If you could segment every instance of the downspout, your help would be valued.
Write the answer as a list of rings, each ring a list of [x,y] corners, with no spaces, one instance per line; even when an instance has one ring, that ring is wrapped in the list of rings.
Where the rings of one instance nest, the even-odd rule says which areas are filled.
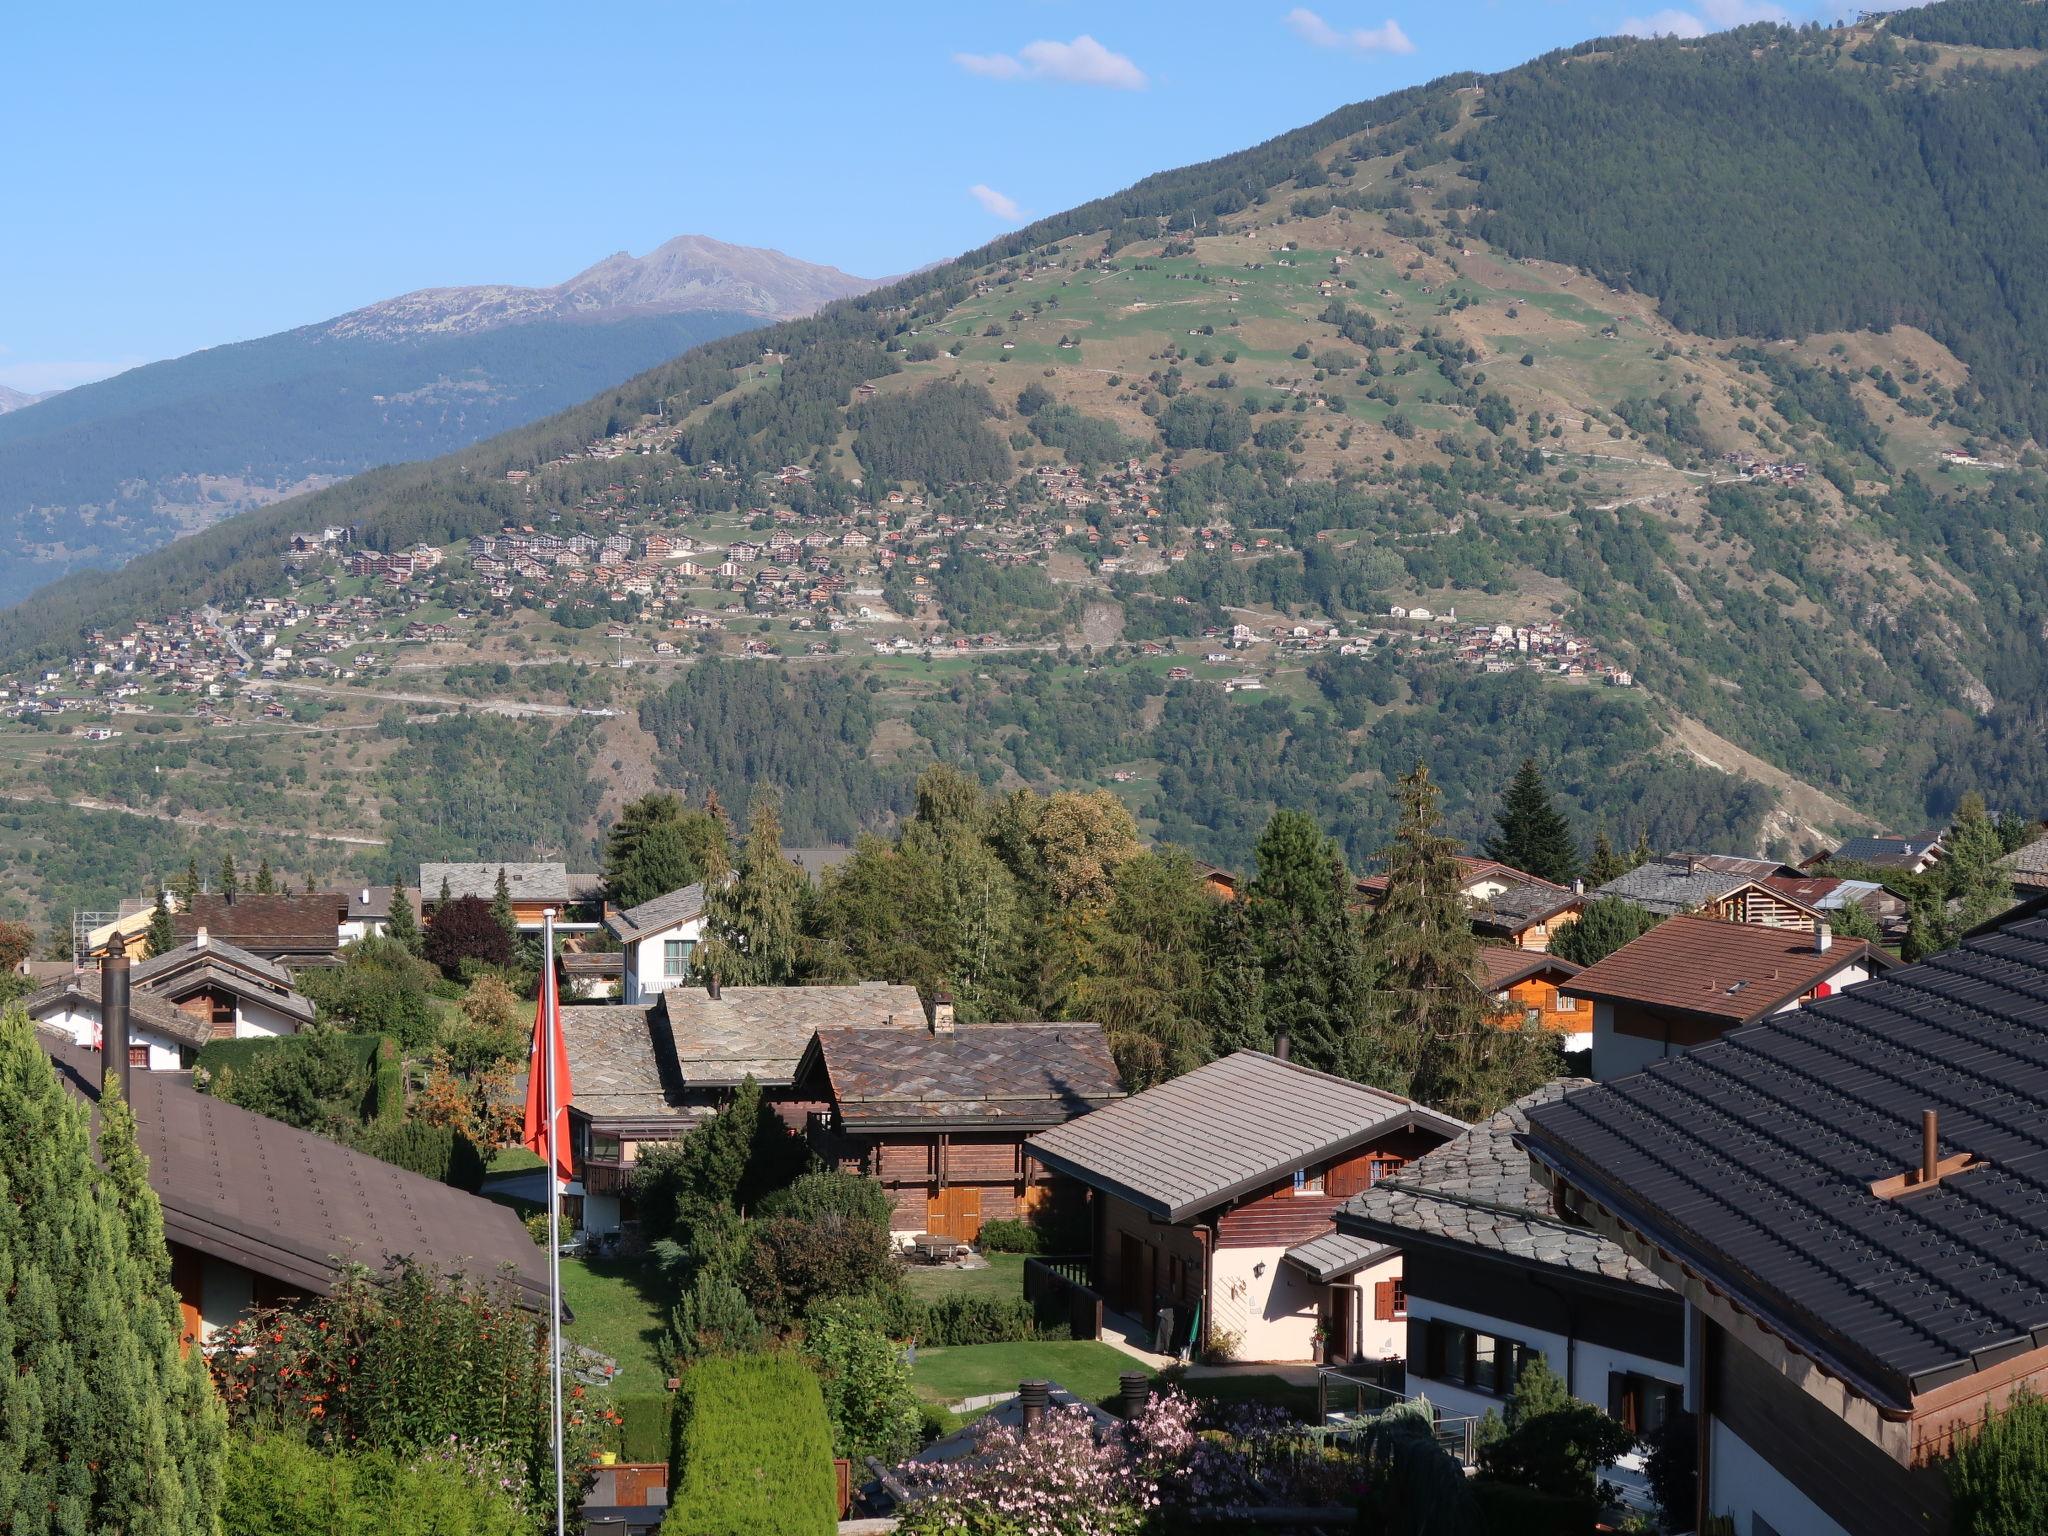
[[[1200,1316],[1196,1335],[1190,1335],[1190,1350],[1199,1356],[1208,1352],[1214,1315],[1213,1294],[1213,1260],[1219,1229],[1218,1221],[1213,1218],[1207,1227],[1197,1225],[1192,1229],[1202,1250],[1202,1272]]]

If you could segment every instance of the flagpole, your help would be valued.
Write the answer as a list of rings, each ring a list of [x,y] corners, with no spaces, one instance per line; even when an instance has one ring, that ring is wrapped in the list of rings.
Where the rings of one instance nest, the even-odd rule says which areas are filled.
[[[554,963],[554,909],[544,909],[544,956],[540,987],[544,1020],[542,1050],[544,1060],[546,1132],[545,1168],[549,1198],[549,1252],[550,1302],[549,1313],[556,1536],[566,1536],[565,1461],[561,1335],[560,1222],[560,1195],[557,1088],[555,1066],[560,1022]]]

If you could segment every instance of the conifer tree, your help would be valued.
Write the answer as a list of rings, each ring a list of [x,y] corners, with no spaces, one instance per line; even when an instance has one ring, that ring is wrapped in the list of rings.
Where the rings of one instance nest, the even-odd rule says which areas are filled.
[[[1397,1063],[1413,1062],[1405,1092],[1464,1120],[1480,1119],[1555,1075],[1560,1064],[1556,1043],[1538,1032],[1502,1027],[1478,976],[1478,942],[1472,931],[1457,843],[1443,833],[1439,790],[1422,763],[1399,781],[1400,816],[1392,842],[1382,855],[1388,887],[1368,927],[1367,943],[1381,976],[1380,1002],[1393,1033],[1387,1055]]]
[[[1207,971],[1203,1015],[1215,1055],[1222,1056],[1238,1050],[1269,1050],[1272,1042],[1263,1011],[1264,978],[1247,909],[1244,901],[1232,898],[1219,904],[1212,920],[1207,945]]]
[[[190,911],[201,891],[201,882],[196,857],[190,857],[184,871],[173,883],[171,889],[177,899],[180,911]]]
[[[706,811],[691,811],[677,795],[657,790],[626,805],[607,836],[604,869],[607,896],[616,907],[630,908],[701,879],[712,841],[724,842],[724,827]]]
[[[1981,795],[1973,791],[1964,795],[1945,843],[1946,855],[1941,866],[1950,898],[1956,905],[1954,932],[1958,935],[1998,914],[2014,903],[2010,879],[1998,863],[2006,851]]]
[[[198,1355],[181,1359],[160,1211],[135,1144],[133,1119],[115,1093],[102,1101],[102,1168],[95,1163],[86,1107],[64,1090],[21,1008],[0,1011],[0,1292],[7,1300],[0,1308],[0,1531],[122,1531],[164,1536],[210,1536],[218,1527],[224,1419]]]
[[[1588,886],[1597,889],[1627,873],[1631,867],[1625,857],[1616,851],[1603,824],[1596,830],[1593,848],[1588,864],[1586,878]]]
[[[392,888],[389,911],[388,936],[413,955],[421,955],[423,946],[423,931],[405,886],[399,883]]]
[[[146,938],[148,957],[153,958],[169,952],[177,943],[168,904],[164,892],[160,889],[156,897]]]
[[[1554,807],[1538,765],[1533,757],[1524,759],[1505,793],[1497,821],[1498,830],[1482,847],[1489,858],[1560,885],[1568,885],[1580,872],[1580,858],[1565,817]]]
[[[261,861],[253,886],[254,894],[274,894],[277,890],[276,878],[266,855]]]
[[[779,809],[773,794],[763,791],[750,806],[748,833],[731,880],[723,879],[717,858],[706,874],[705,938],[696,958],[697,969],[729,985],[785,985],[796,973],[805,876],[782,852]]]
[[[518,933],[517,915],[511,897],[506,869],[501,864],[497,871],[493,897],[489,909],[492,920],[516,941]]]
[[[1283,809],[1271,818],[1255,850],[1256,873],[1246,890],[1247,913],[1264,982],[1260,1006],[1264,1023],[1271,1036],[1287,1030],[1295,1058],[1322,1071],[1343,1068],[1346,1038],[1357,1021],[1361,997],[1358,942],[1350,915],[1351,882],[1337,847],[1307,814]]]
[[[232,852],[223,855],[219,873],[219,890],[223,896],[233,897],[238,891],[238,879]]]
[[[1627,870],[1638,868],[1651,861],[1655,856],[1645,829],[1639,830],[1637,839],[1628,856]]]

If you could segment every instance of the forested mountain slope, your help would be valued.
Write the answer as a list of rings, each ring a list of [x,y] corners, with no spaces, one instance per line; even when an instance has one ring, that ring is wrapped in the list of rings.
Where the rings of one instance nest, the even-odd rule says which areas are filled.
[[[0,411],[0,605],[79,567],[105,568],[225,517],[381,464],[436,457],[571,405],[705,340],[813,309],[869,286],[865,280],[781,254],[684,236],[639,259],[620,252],[554,288],[494,286],[422,290],[312,326],[151,364],[40,402],[37,411]]]
[[[1576,820],[1669,846],[1805,845],[1847,826],[1940,819],[1967,787],[2030,815],[2048,803],[2041,613],[2048,592],[2038,263],[2026,261],[2048,168],[2033,6],[1954,0],[1873,28],[1750,28],[1702,40],[1601,40],[1495,77],[1461,76],[1353,107],[1243,153],[1160,175],[816,316],[709,343],[567,412],[433,464],[389,470],[218,526],[112,576],[75,577],[0,617],[0,665],[72,654],[86,629],[278,588],[285,538],[308,525],[358,523],[373,547],[446,546],[514,524],[606,531],[622,516],[722,545],[751,527],[898,528],[936,559],[879,573],[835,612],[897,614],[926,642],[1000,641],[963,667],[885,667],[834,642],[811,647],[740,581],[706,578],[700,606],[766,617],[692,639],[675,659],[629,675],[585,671],[546,698],[597,688],[622,715],[574,750],[594,780],[640,771],[698,793],[779,784],[793,841],[843,840],[898,811],[919,761],[963,761],[988,784],[1122,783],[1150,829],[1224,862],[1240,860],[1273,805],[1310,809],[1362,860],[1388,826],[1387,782],[1421,756],[1433,760],[1461,834],[1482,831],[1494,792],[1524,753],[1545,759]],[[587,604],[456,585],[478,652],[592,664]],[[1393,612],[1456,610],[1462,625],[1555,626],[1633,685],[1605,687],[1457,655]],[[1216,635],[1330,621],[1361,640],[1354,652],[1274,662],[1262,690],[1227,693],[1199,670]],[[466,811],[423,821],[437,775],[396,781],[381,766],[361,783],[390,800],[393,840],[486,841]],[[604,611],[621,632],[674,644],[679,610],[632,601]],[[461,674],[465,697],[523,687],[423,656],[414,681]],[[553,846],[593,830],[547,811]],[[410,725],[396,760],[442,750]]]

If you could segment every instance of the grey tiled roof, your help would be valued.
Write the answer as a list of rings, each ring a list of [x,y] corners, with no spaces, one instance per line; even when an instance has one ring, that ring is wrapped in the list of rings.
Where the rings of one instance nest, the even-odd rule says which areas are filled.
[[[1658,914],[1667,916],[1698,909],[1751,882],[1753,877],[1721,871],[1697,864],[1689,866],[1684,859],[1654,859],[1589,893],[1593,899],[1619,897]]]
[[[659,1022],[644,1005],[569,1005],[560,1010],[569,1058],[573,1108],[595,1120],[674,1120],[686,1127],[702,1114],[671,1102],[676,1084],[664,1082],[662,1064],[668,1042]]]
[[[1030,1139],[1026,1149],[1049,1166],[1176,1222],[1304,1166],[1350,1149],[1399,1124],[1420,1122],[1453,1135],[1465,1129],[1463,1123],[1390,1093],[1251,1051],[1240,1051]]]
[[[1511,885],[1473,908],[1472,920],[1475,925],[1517,932],[1556,913],[1582,905],[1585,898],[1572,892],[1545,885]]]
[[[210,1021],[185,1012],[167,1000],[145,989],[131,989],[130,1017],[133,1024],[188,1045],[203,1046],[212,1038]],[[97,1016],[100,1002],[99,977],[88,974],[64,979],[41,988],[22,1000],[27,1013],[40,1024],[55,1012],[87,1008]]]
[[[822,1027],[861,1027],[924,1030],[927,1024],[917,988],[883,982],[841,986],[723,987],[715,1000],[701,987],[675,987],[664,991],[660,1007],[672,1034],[674,1055],[686,1087],[735,1086],[749,1075],[764,1086],[788,1086],[814,1033]]]
[[[2048,888],[2048,837],[2042,837],[2004,856],[1999,862],[2013,883],[2034,889]]]
[[[571,879],[564,865],[558,862],[519,863],[478,862],[472,863],[430,863],[420,866],[420,888],[424,902],[438,901],[445,880],[451,899],[471,896],[489,900],[494,899],[498,872],[504,870],[512,899],[527,901],[568,901],[572,899]]]
[[[158,982],[163,978],[209,960],[225,967],[244,971],[279,988],[289,990],[292,985],[291,973],[283,967],[222,940],[210,936],[203,946],[195,939],[181,944],[159,956],[137,962],[131,973],[131,983],[137,986]]]
[[[1663,1285],[1612,1240],[1555,1218],[1549,1193],[1532,1174],[1529,1158],[1513,1138],[1528,1127],[1528,1110],[1592,1085],[1585,1079],[1557,1079],[1530,1094],[1454,1140],[1430,1152],[1344,1204],[1335,1218],[1339,1228],[1359,1241],[1370,1239],[1399,1243],[1405,1236],[1461,1245],[1529,1263],[1550,1265],[1660,1290]]]
[[[196,940],[134,965],[130,982],[135,993],[146,991],[170,997],[187,996],[200,984],[219,987],[224,991],[256,1000],[305,1024],[316,1018],[313,1002],[295,990],[289,970],[225,942],[210,937],[203,945]]]
[[[1886,836],[1850,838],[1832,851],[1831,858],[1847,861],[1902,861],[1922,857],[1929,848],[1942,842],[1939,834],[1927,832],[1909,837]]]
[[[702,883],[694,883],[681,889],[663,894],[632,908],[614,912],[607,920],[606,926],[620,941],[631,941],[701,916],[704,909],[705,892]]]
[[[1284,1260],[1295,1265],[1321,1284],[1356,1272],[1398,1252],[1396,1246],[1346,1232],[1329,1231],[1287,1250],[1282,1255]]]
[[[842,1124],[853,1130],[897,1123],[1021,1122],[1023,1126],[1057,1124],[1123,1096],[1122,1082],[1100,1026],[1090,1023],[963,1025],[950,1034],[898,1029],[821,1028],[805,1061],[821,1064]]]

